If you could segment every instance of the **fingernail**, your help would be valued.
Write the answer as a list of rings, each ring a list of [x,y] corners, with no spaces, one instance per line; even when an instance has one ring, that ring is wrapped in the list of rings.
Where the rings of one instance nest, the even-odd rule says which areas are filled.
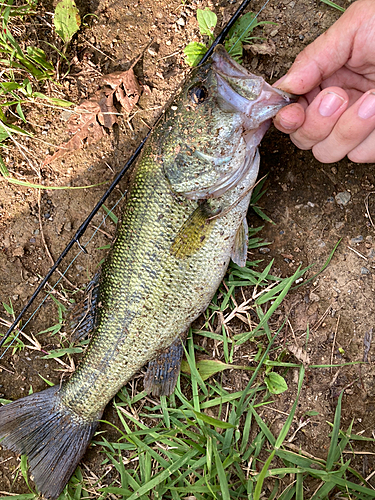
[[[324,95],[319,106],[318,110],[321,116],[325,117],[329,117],[333,115],[341,106],[344,102],[343,98],[337,94],[333,92],[329,92]]]
[[[360,118],[367,119],[373,117],[375,114],[375,93],[371,92],[373,93],[368,94],[364,100],[361,104],[358,110],[358,115]]]

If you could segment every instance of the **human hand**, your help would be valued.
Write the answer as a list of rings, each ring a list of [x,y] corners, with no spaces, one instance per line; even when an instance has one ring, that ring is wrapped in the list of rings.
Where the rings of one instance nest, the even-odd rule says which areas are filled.
[[[323,163],[335,162],[346,156],[352,161],[362,163],[375,162],[375,0],[356,0],[333,26],[303,50],[297,57],[287,74],[273,85],[292,94],[302,95],[297,103],[288,106],[279,111],[274,120],[275,126],[282,131],[289,134],[294,144],[301,149],[311,149],[315,157]]]

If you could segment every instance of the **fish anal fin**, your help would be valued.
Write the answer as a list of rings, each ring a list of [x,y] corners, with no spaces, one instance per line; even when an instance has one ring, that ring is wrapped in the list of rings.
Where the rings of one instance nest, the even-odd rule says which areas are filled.
[[[170,253],[179,259],[184,259],[192,256],[203,247],[216,221],[209,218],[214,214],[205,203],[198,206],[195,210],[182,226],[176,236],[171,246]]]
[[[183,348],[187,335],[185,334],[177,337],[173,343],[168,348],[161,352],[157,358],[149,362],[147,371],[144,380],[144,384],[145,390],[154,396],[169,395],[173,393],[180,371],[181,360],[185,349]]]
[[[248,242],[248,226],[247,221],[245,217],[237,231],[231,256],[232,261],[240,267],[245,267],[247,258]]]
[[[78,341],[87,337],[94,329],[96,325],[96,310],[98,301],[98,297],[100,276],[100,270],[94,276],[86,288],[85,295],[82,301],[75,305],[75,306],[70,312],[68,318],[68,329],[71,333],[71,337],[72,341]]]

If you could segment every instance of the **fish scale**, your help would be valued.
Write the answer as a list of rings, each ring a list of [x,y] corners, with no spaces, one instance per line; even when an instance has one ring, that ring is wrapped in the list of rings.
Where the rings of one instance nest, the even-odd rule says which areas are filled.
[[[192,321],[207,307],[226,272],[231,257],[240,266],[245,266],[247,251],[247,230],[246,215],[259,167],[258,145],[269,124],[269,118],[290,101],[290,97],[271,87],[233,61],[222,48],[217,47],[211,62],[193,71],[152,135],[132,175],[121,220],[113,247],[102,269],[97,296],[92,302],[97,305],[95,319],[91,316],[87,323],[94,326],[93,338],[73,377],[59,387],[52,387],[4,406],[0,410],[0,431],[1,445],[17,452],[27,454],[35,483],[40,493],[47,499],[56,500],[74,471],[89,444],[106,405],[122,386],[133,377],[142,366],[151,361],[145,385],[151,391],[155,386],[158,394],[170,394],[175,385],[182,352],[181,342]]]

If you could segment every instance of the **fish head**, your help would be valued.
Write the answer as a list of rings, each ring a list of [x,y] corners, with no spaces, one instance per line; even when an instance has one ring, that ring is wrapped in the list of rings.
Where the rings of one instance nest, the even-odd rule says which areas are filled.
[[[260,77],[252,74],[230,57],[222,46],[217,46],[209,62],[193,70],[181,90],[179,95],[166,112],[166,119],[163,125],[163,131],[159,136],[159,158],[162,158],[165,173],[174,191],[188,198],[196,200],[220,197],[228,190],[233,188],[247,175],[253,164],[257,147],[270,124],[270,120],[280,108],[294,101],[294,96],[272,87]]]

